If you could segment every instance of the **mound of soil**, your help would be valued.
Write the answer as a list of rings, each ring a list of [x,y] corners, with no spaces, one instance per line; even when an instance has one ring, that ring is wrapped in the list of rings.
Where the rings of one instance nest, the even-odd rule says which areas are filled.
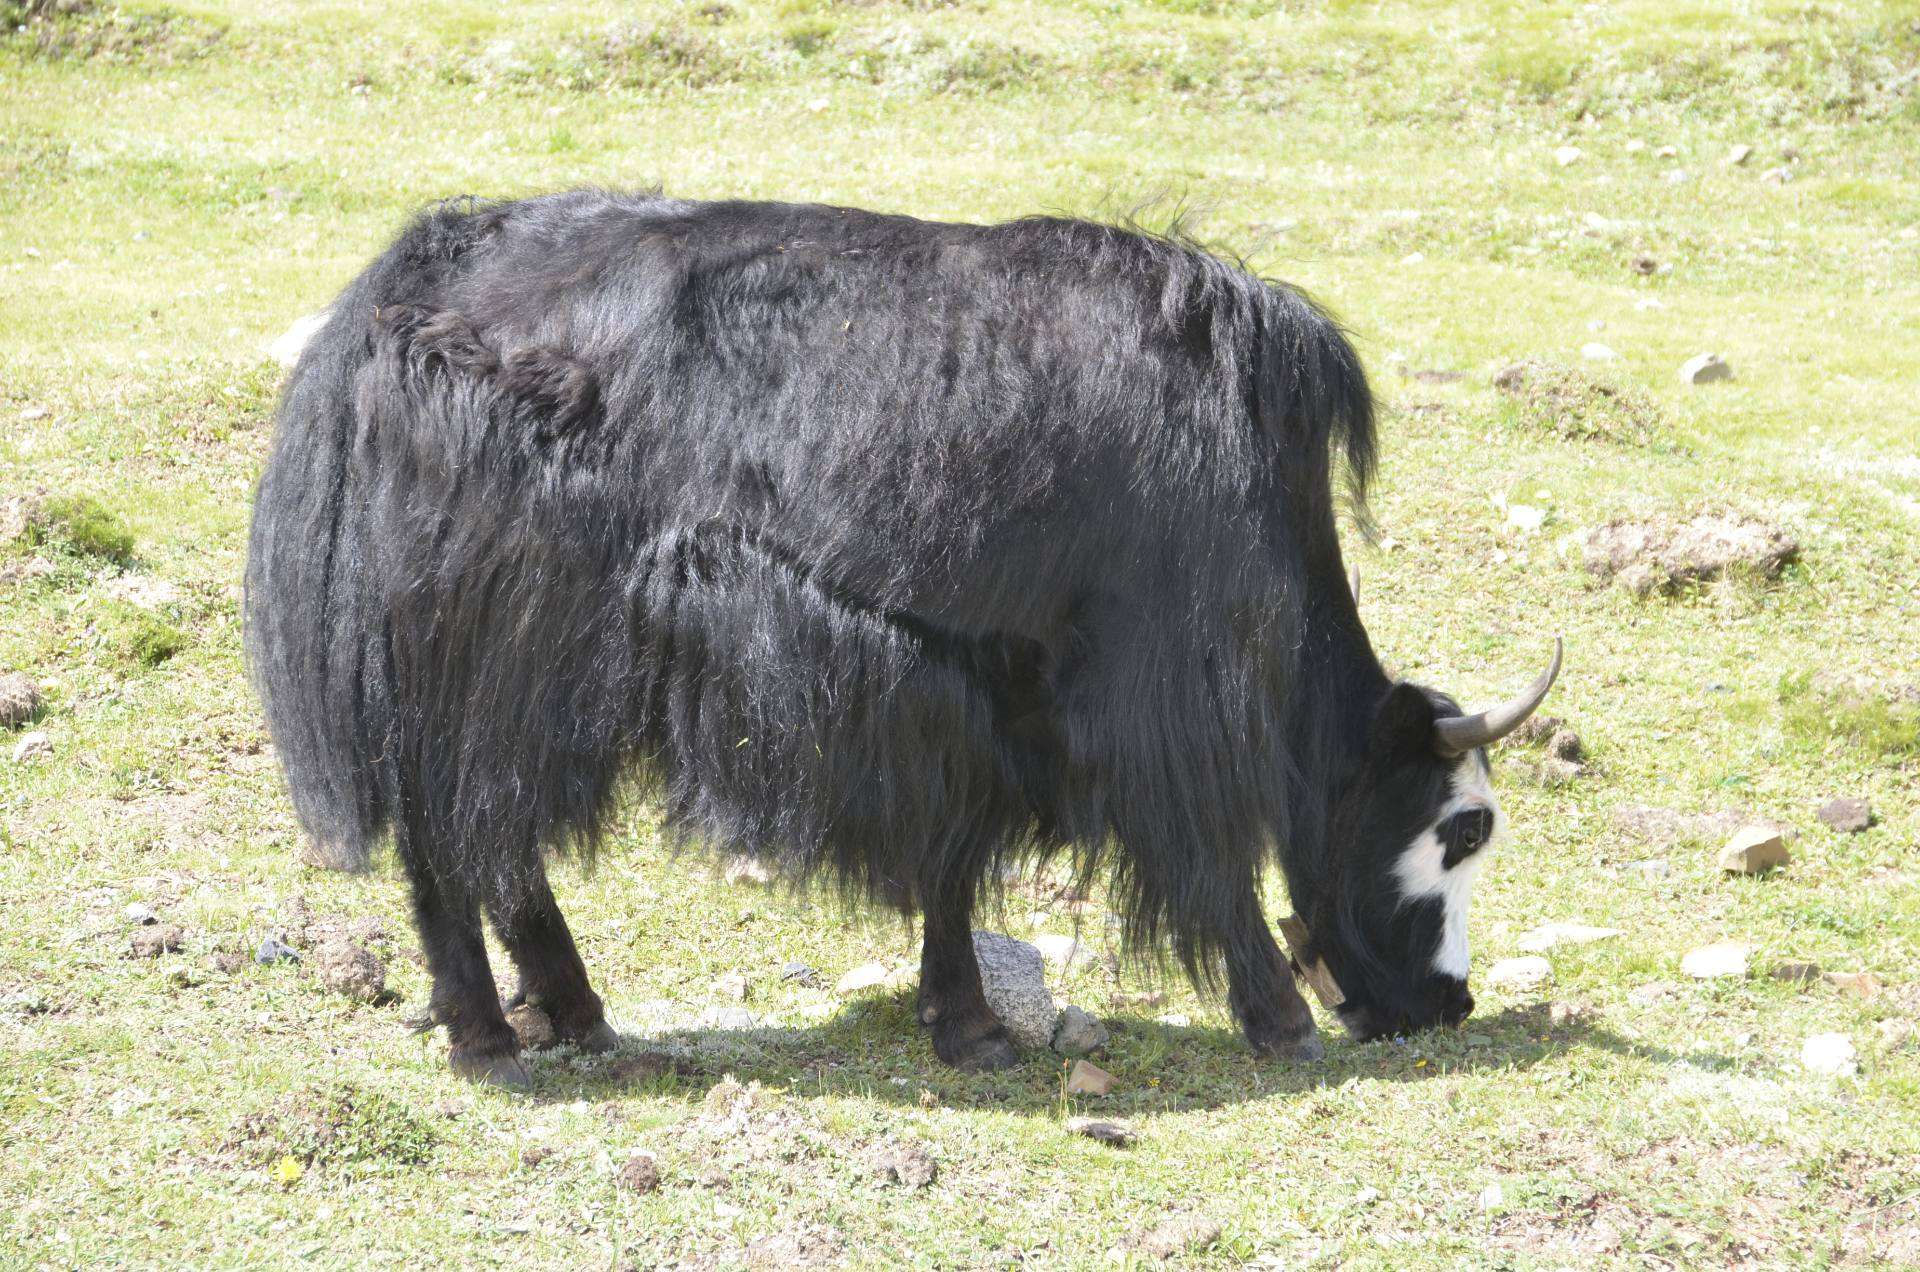
[[[1785,566],[1799,557],[1799,543],[1778,526],[1739,514],[1700,514],[1685,522],[1660,519],[1636,521],[1620,518],[1589,531],[1581,544],[1585,570],[1602,581],[1617,582],[1643,598],[1656,592],[1667,595],[1732,575],[1777,580]]]

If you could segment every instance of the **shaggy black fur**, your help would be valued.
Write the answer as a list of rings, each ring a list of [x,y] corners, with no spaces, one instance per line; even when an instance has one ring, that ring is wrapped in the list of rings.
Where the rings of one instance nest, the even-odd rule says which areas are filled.
[[[943,1058],[972,1068],[1010,1063],[1014,1052],[982,999],[967,936],[975,896],[1013,857],[1069,850],[1085,874],[1112,874],[1135,943],[1165,939],[1194,975],[1226,965],[1232,1004],[1256,1045],[1311,1054],[1314,1028],[1259,909],[1258,883],[1273,845],[1295,899],[1359,1010],[1405,1025],[1449,1014],[1422,971],[1437,919],[1393,905],[1390,863],[1445,802],[1450,771],[1419,732],[1444,698],[1394,699],[1348,595],[1335,530],[1339,469],[1359,504],[1375,457],[1370,395],[1355,355],[1334,324],[1304,298],[1176,241],[1065,219],[950,226],[847,209],[580,192],[501,205],[463,202],[430,210],[348,288],[291,377],[255,512],[245,600],[251,661],[300,816],[312,835],[359,864],[390,827],[406,864],[456,1066],[497,1076],[516,1050],[493,994],[478,922],[485,908],[564,1037],[604,1042],[602,1015],[544,879],[543,848],[592,842],[623,772],[656,784],[681,830],[927,914],[921,1009]]]

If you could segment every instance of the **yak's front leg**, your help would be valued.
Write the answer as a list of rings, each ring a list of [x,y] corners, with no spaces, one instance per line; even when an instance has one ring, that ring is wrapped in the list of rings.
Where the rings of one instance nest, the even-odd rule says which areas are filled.
[[[606,1021],[603,1004],[593,989],[562,913],[542,871],[530,888],[490,901],[488,909],[503,944],[507,947],[519,973],[518,989],[508,1009],[525,1004],[542,1010],[552,1023],[557,1039],[590,1052],[607,1052],[617,1045],[618,1037]]]
[[[1259,906],[1256,894],[1250,882],[1242,905],[1236,908],[1232,930],[1224,934],[1229,978],[1229,1004],[1248,1041],[1257,1052],[1296,1062],[1313,1062],[1324,1058],[1324,1046],[1319,1038],[1312,1012],[1296,987],[1289,962],[1279,948]]]
[[[971,913],[976,881],[970,877],[962,881],[949,880],[940,888],[923,894],[923,952],[918,1003],[918,1020],[930,1029],[936,1053],[945,1063],[967,1073],[1011,1068],[1019,1063],[1019,1056],[1005,1028],[986,1001],[971,936]]]

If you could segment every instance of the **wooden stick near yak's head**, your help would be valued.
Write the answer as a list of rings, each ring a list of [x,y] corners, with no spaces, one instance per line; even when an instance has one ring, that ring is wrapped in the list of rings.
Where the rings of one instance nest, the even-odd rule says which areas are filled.
[[[1330,1010],[1336,1009],[1345,1003],[1345,996],[1322,959],[1307,957],[1311,942],[1306,924],[1296,915],[1290,915],[1280,921],[1278,925],[1288,947],[1289,954],[1296,972],[1310,987],[1323,1008]]]

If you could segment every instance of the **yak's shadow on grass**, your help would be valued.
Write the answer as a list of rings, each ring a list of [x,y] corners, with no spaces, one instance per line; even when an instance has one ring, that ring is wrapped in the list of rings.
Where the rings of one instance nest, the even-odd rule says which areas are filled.
[[[1024,1051],[1021,1066],[989,1074],[962,1074],[940,1063],[914,1017],[910,994],[856,1002],[817,1026],[736,1029],[669,1028],[653,1032],[623,1028],[620,1048],[603,1058],[556,1053],[534,1059],[535,1099],[554,1102],[644,1094],[696,1097],[726,1074],[804,1095],[850,1096],[925,1107],[961,1107],[1057,1117],[1065,1100],[1079,1111],[1102,1111],[1135,1116],[1214,1109],[1254,1100],[1331,1090],[1352,1079],[1413,1083],[1454,1074],[1523,1070],[1566,1051],[1599,1051],[1666,1064],[1683,1059],[1677,1053],[1622,1037],[1589,1015],[1554,1023],[1544,1005],[1510,1008],[1470,1019],[1462,1029],[1366,1043],[1353,1042],[1331,1022],[1322,1022],[1328,1058],[1306,1066],[1254,1055],[1236,1030],[1214,1025],[1169,1025],[1145,1016],[1120,1014],[1104,1017],[1113,1037],[1092,1060],[1120,1078],[1112,1094],[1100,1099],[1065,1095],[1065,1077],[1073,1061],[1043,1049]],[[1717,1067],[1723,1058],[1689,1053],[1687,1062]]]

